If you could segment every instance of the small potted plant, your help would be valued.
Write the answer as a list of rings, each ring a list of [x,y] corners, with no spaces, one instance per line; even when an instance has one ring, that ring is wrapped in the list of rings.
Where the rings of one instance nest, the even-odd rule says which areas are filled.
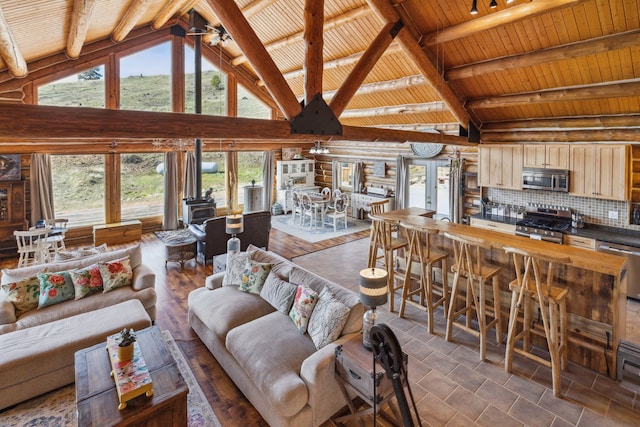
[[[130,361],[133,357],[134,343],[136,340],[136,336],[134,330],[125,328],[120,332],[118,339],[119,346],[118,349],[118,359],[121,361]]]

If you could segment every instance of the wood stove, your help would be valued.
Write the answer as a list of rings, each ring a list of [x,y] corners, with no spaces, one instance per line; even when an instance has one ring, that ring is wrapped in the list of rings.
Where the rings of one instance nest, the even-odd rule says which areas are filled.
[[[203,199],[183,199],[183,222],[185,226],[191,224],[201,224],[206,220],[217,216],[216,202],[212,199],[207,200]]]

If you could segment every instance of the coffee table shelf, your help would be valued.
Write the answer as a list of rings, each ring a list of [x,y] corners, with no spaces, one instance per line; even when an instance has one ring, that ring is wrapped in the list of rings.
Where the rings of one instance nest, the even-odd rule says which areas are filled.
[[[131,361],[120,361],[118,358],[118,344],[117,339],[118,333],[107,337],[107,349],[112,369],[111,375],[114,379],[119,402],[118,410],[125,409],[128,401],[143,394],[149,397],[153,396],[153,386],[150,374],[138,342],[133,343],[134,347],[133,358]]]

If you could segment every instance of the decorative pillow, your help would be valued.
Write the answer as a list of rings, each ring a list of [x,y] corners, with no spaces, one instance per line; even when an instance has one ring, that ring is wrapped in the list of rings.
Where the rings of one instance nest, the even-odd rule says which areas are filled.
[[[242,275],[247,266],[249,255],[247,252],[239,252],[234,254],[228,254],[225,275],[223,279],[222,286],[228,286],[232,285],[239,286],[242,281]]]
[[[68,271],[73,283],[75,291],[75,301],[94,293],[103,291],[103,282],[99,266],[96,263],[85,268]]]
[[[79,257],[81,257],[93,255],[107,252],[107,245],[108,244],[104,243],[100,245],[93,247],[85,247],[78,249],[77,253]]]
[[[308,327],[308,333],[318,350],[337,339],[340,335],[346,323],[350,309],[342,303],[325,287],[321,292],[315,307],[310,317]]]
[[[252,293],[259,295],[267,277],[271,269],[272,265],[268,263],[260,263],[255,261],[249,260],[247,266],[242,275],[241,284],[239,290]]]
[[[17,317],[21,316],[24,313],[38,307],[40,288],[40,282],[37,276],[33,276],[13,283],[3,284],[2,288],[8,295],[9,299],[15,307]]]
[[[290,318],[292,319],[299,332],[303,334],[306,332],[309,319],[318,299],[318,293],[307,287],[301,284],[297,288],[294,303],[289,313]]]
[[[117,260],[98,263],[103,283],[103,292],[105,293],[120,287],[132,285],[132,270],[129,257],[127,257]]]
[[[65,301],[74,298],[74,290],[73,283],[68,272],[62,271],[63,272],[47,273],[39,273],[38,277],[40,284],[40,289],[38,309]]]
[[[261,297],[268,302],[281,313],[287,315],[289,312],[297,290],[297,286],[281,279],[272,270],[267,277],[260,293]]]

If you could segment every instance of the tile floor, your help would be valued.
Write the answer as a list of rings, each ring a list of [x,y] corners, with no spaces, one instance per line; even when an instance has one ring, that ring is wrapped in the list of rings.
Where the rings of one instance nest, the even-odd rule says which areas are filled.
[[[435,313],[435,335],[429,334],[426,324],[426,313],[408,306],[405,318],[399,318],[397,313],[390,313],[386,305],[377,310],[381,318],[392,327],[405,352],[409,355],[409,379],[418,410],[425,426],[583,426],[640,426],[640,387],[637,393],[604,376],[572,363],[562,375],[562,398],[555,398],[552,393],[550,369],[516,355],[513,374],[504,371],[504,345],[494,343],[488,346],[487,361],[479,362],[478,339],[462,331],[455,331],[452,343],[444,339],[445,324],[442,308]],[[368,241],[364,239],[293,259],[293,261],[358,292],[358,272],[366,263]],[[628,312],[629,340],[633,339],[640,344],[640,303],[630,302]],[[332,267],[337,259],[341,260],[339,269]]]

